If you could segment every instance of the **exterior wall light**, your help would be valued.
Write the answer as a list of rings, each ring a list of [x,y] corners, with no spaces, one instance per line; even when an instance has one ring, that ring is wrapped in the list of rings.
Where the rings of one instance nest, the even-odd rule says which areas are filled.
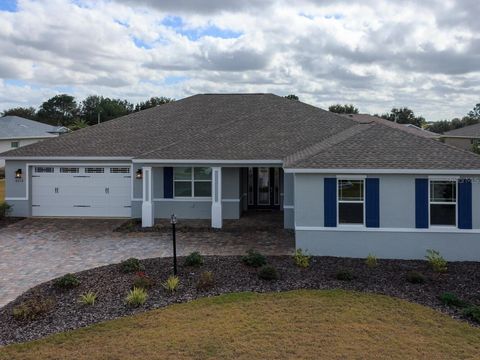
[[[21,179],[22,177],[22,169],[17,169],[15,173],[15,179]]]
[[[143,178],[142,169],[138,169],[136,172],[135,178],[137,179],[141,179]]]

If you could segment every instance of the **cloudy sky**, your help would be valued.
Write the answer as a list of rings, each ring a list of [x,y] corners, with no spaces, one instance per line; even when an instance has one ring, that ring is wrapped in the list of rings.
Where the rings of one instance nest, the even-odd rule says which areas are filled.
[[[304,101],[322,107],[335,103],[354,103],[363,112],[384,112],[395,106],[408,106],[429,120],[437,120],[465,115],[480,99],[480,1],[476,0],[387,0],[338,1],[302,0],[289,1],[261,0],[136,0],[91,1],[87,0],[0,0],[0,110],[15,106],[37,106],[52,95],[67,92],[81,99],[90,94],[124,98],[136,102],[154,96],[183,97],[198,93],[215,92],[270,92],[280,95],[295,93]]]

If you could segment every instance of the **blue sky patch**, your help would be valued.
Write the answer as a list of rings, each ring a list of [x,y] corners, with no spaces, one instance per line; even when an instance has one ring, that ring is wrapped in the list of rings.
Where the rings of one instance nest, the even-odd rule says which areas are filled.
[[[184,23],[182,18],[178,16],[168,16],[163,19],[161,23],[165,26],[171,28],[180,34],[186,36],[189,40],[194,41],[206,36],[209,36],[217,38],[227,39],[236,38],[240,37],[243,33],[227,29],[222,29],[214,25],[210,25],[205,27],[193,28],[187,28]]]
[[[327,19],[332,19],[339,20],[345,18],[345,16],[341,14],[336,13],[334,14],[328,14],[324,16]]]
[[[132,37],[133,41],[136,47],[146,49],[152,49],[152,46],[143,40],[139,38],[135,37]]]
[[[17,3],[17,1],[15,0],[0,0],[0,11],[15,12],[18,10]]]
[[[166,77],[165,77],[164,81],[166,85],[175,85],[185,81],[189,79],[188,77],[184,76],[168,76]]]

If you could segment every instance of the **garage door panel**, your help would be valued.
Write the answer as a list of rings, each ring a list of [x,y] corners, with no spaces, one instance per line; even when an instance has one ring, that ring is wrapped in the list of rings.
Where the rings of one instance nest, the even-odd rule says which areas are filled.
[[[100,173],[87,173],[84,167],[79,167],[78,173],[60,173],[60,167],[56,167],[54,172],[38,174],[34,172],[32,179],[32,216],[59,216],[94,217],[131,217],[131,211],[131,177],[124,173],[111,173],[108,167],[98,167],[87,171],[96,171]],[[130,169],[124,166],[123,170]]]

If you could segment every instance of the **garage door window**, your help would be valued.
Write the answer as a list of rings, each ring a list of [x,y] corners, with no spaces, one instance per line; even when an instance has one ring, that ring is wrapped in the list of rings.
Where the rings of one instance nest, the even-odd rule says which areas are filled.
[[[54,173],[54,168],[52,167],[35,167],[34,169],[35,173]]]
[[[112,167],[114,168],[110,168],[110,173],[114,173],[117,174],[122,173],[126,174],[130,173],[130,168],[128,167]]]
[[[211,168],[205,167],[176,167],[174,170],[174,191],[175,197],[186,197],[207,198],[211,197],[212,176],[211,172]]]
[[[79,168],[71,167],[64,167],[60,168],[60,173],[79,173]]]
[[[85,173],[104,173],[104,168],[98,167],[87,167],[89,168],[85,168]]]

